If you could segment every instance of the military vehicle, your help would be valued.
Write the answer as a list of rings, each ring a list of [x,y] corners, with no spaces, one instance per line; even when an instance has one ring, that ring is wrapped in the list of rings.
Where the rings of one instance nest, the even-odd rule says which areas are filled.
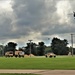
[[[9,51],[5,53],[5,56],[8,57],[13,57],[13,51]]]
[[[15,57],[24,57],[24,52],[22,51],[15,51]]]
[[[49,53],[45,54],[46,59],[48,57],[50,58],[54,57],[55,59],[56,55],[53,53]]]

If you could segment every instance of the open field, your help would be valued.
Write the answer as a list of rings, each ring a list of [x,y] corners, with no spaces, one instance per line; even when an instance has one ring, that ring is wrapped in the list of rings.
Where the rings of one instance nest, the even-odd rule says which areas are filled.
[[[70,56],[57,56],[56,58],[52,58],[38,57],[33,57],[29,58],[31,57],[19,58],[10,58],[0,57],[0,69],[35,69],[48,70],[75,70],[75,55],[74,57]]]

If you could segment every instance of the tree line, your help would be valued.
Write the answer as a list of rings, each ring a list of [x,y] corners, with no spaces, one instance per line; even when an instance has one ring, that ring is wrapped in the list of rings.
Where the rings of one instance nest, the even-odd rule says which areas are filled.
[[[46,47],[45,42],[38,42],[38,44],[32,42],[30,43],[26,43],[26,46],[24,47],[19,48],[18,50],[22,50],[26,53],[25,54],[29,55],[30,53],[37,56],[42,56],[47,53],[52,52],[57,55],[68,55],[69,52],[73,53],[71,51],[71,47],[70,49],[67,45],[69,44],[67,40],[66,39],[62,40],[58,38],[53,37],[55,38],[52,39],[51,46],[47,46]],[[0,55],[4,55],[6,53],[4,52],[11,51],[15,52],[16,49],[17,51],[16,46],[19,44],[12,42],[8,42],[6,46],[0,45]],[[75,49],[73,49],[74,51],[74,55],[75,53]]]

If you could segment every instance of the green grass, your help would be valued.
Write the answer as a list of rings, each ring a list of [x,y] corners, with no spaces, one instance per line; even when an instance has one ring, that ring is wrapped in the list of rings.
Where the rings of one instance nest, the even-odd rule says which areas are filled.
[[[38,75],[36,74],[13,74],[7,73],[3,74],[5,73],[0,73],[0,75]]]
[[[73,57],[68,56],[70,57],[67,56],[58,56],[55,58],[46,58],[42,57],[41,59],[41,57],[37,57],[25,58],[9,58],[1,57],[0,60],[0,69],[45,69],[48,70],[46,69],[51,70],[55,70],[53,69],[58,70],[75,70],[75,56]]]

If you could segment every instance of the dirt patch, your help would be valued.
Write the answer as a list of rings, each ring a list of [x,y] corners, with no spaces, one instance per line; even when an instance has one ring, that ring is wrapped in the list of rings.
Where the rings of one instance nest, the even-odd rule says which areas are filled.
[[[44,70],[46,71],[42,71],[38,73],[35,74],[47,75],[75,75],[75,70]]]
[[[16,69],[12,70],[8,69],[4,70],[5,69],[1,70],[0,69],[0,73],[31,73],[35,74],[48,75],[75,75],[75,70],[14,70]]]

